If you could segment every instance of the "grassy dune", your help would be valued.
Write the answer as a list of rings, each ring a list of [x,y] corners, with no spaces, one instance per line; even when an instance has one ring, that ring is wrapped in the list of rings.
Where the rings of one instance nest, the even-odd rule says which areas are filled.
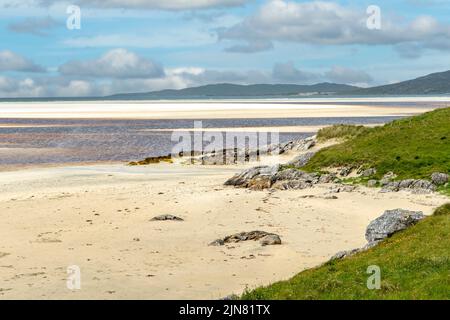
[[[372,178],[380,178],[389,171],[393,171],[398,175],[398,179],[415,178],[422,178],[429,179],[432,172],[439,172],[450,173],[450,108],[443,108],[417,116],[391,122],[381,127],[371,128],[364,128],[352,126],[335,126],[321,130],[318,135],[318,139],[341,138],[347,138],[345,142],[325,149],[317,153],[303,169],[310,171],[321,171],[328,167],[346,166],[351,165],[377,169],[377,174]]]
[[[259,288],[245,293],[241,298],[251,300],[266,299],[270,300],[279,299],[424,299],[450,299],[450,203],[436,210],[435,214],[412,227],[393,236],[374,248],[343,260],[329,262],[320,267],[302,272],[289,280],[276,283],[267,287]],[[367,285],[367,268],[372,265],[378,265],[381,269],[381,290],[368,290]]]

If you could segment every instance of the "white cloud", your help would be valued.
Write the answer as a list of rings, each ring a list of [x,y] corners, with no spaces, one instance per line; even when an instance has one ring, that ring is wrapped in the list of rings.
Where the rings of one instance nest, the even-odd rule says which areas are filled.
[[[8,50],[3,50],[5,51],[0,51],[0,71],[9,71],[32,72],[45,72],[44,68],[36,64],[30,60],[20,55]]]
[[[450,41],[450,26],[440,23],[432,17],[426,16],[420,16],[408,23],[391,19],[387,16],[383,16],[382,30],[369,30],[366,25],[367,17],[365,9],[357,10],[353,7],[346,7],[334,2],[313,1],[300,3],[283,0],[272,0],[265,4],[254,14],[246,18],[241,22],[229,28],[219,30],[219,39],[227,40],[247,41],[250,46],[255,42],[288,42],[319,45],[395,45],[403,43],[415,42],[426,48],[443,49],[438,47],[438,43]],[[267,50],[271,46],[261,47],[261,50]]]
[[[59,71],[62,75],[71,76],[106,78],[159,78],[164,76],[164,72],[163,67],[149,59],[140,56],[125,49],[115,49],[109,51],[97,59],[84,61],[71,61],[59,67]]]

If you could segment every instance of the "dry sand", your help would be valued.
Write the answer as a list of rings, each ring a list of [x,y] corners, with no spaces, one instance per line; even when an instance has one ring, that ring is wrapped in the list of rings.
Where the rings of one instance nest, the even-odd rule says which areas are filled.
[[[143,167],[128,167],[121,165],[105,165],[35,169],[0,173],[0,235],[0,299],[210,299],[215,299],[250,288],[290,277],[302,270],[322,263],[337,251],[359,247],[365,244],[364,234],[367,224],[388,209],[400,208],[422,210],[429,215],[435,207],[445,202],[447,198],[437,195],[413,195],[409,193],[381,194],[374,189],[361,188],[356,192],[338,194],[338,200],[326,200],[321,198],[330,186],[321,185],[309,190],[297,191],[258,192],[222,186],[224,181],[242,168],[238,167],[208,167],[161,164]],[[211,241],[237,232],[259,230],[281,234],[283,245],[261,247],[257,241],[217,247],[207,246]],[[81,268],[81,290],[72,291],[66,288],[67,266],[76,265]],[[151,222],[150,218],[161,214],[173,214],[183,218],[183,222]],[[302,198],[313,194],[314,198]]]

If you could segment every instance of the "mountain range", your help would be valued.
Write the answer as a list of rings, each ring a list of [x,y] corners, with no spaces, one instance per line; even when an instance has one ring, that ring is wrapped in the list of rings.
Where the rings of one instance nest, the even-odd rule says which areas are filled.
[[[232,98],[265,97],[294,97],[317,96],[359,96],[392,95],[437,95],[450,94],[450,71],[435,73],[415,79],[387,85],[378,86],[369,88],[361,88],[344,84],[324,83],[309,85],[275,84],[238,85],[234,84],[215,84],[189,88],[178,90],[166,90],[143,93],[133,93],[113,95],[105,98],[115,100],[135,100],[158,99]]]
[[[421,77],[415,79],[392,84],[366,88],[362,88],[345,84],[327,83],[322,83],[311,85],[277,84],[264,84],[242,85],[225,83],[219,84],[213,84],[176,90],[167,90],[139,93],[131,93],[117,94],[104,97],[55,98],[8,98],[0,99],[0,101],[57,101],[118,100],[152,100],[175,99],[208,99],[273,98],[314,97],[339,96],[384,96],[391,95],[395,96],[416,95],[443,95],[450,94],[450,71],[434,73]]]

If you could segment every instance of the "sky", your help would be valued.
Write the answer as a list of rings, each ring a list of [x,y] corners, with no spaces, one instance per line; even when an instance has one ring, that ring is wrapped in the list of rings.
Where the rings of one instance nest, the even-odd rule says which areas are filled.
[[[62,97],[101,96],[119,93],[144,92],[166,89],[177,89],[214,83],[235,83],[239,84],[274,83],[310,84],[322,82],[345,83],[364,87],[393,83],[450,69],[450,0],[293,1],[289,0],[73,0],[69,2],[49,0],[0,0],[0,97]]]

